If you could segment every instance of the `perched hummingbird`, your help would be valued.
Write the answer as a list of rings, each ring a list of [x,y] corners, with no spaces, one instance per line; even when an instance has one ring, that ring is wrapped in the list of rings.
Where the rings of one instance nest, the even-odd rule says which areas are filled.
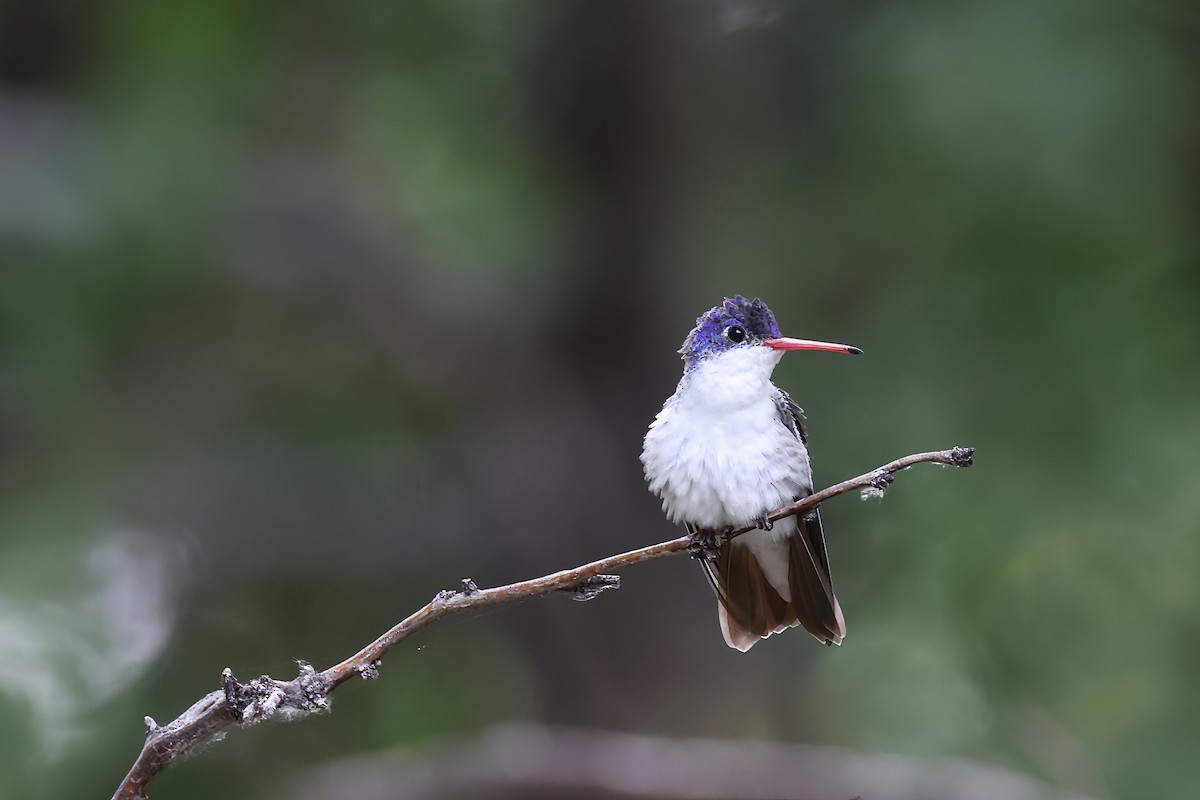
[[[649,488],[663,500],[663,508],[673,523],[684,523],[703,553],[700,560],[718,599],[719,623],[727,645],[745,652],[761,639],[799,624],[824,644],[840,644],[846,634],[843,615],[832,588],[828,559],[818,511],[769,523],[768,513],[814,492],[801,408],[769,380],[776,365],[787,350],[821,350],[854,354],[862,352],[853,346],[781,337],[773,312],[760,300],[734,296],[701,316],[679,350],[686,365],[678,387],[648,428],[641,457]],[[750,524],[759,528],[730,540],[721,539],[723,531]]]

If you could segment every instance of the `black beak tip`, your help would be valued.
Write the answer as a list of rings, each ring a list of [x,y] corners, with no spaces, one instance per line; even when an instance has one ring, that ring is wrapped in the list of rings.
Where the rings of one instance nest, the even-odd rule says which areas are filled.
[[[847,346],[847,353],[854,355],[859,355],[863,353],[862,349],[858,348],[859,347]]]

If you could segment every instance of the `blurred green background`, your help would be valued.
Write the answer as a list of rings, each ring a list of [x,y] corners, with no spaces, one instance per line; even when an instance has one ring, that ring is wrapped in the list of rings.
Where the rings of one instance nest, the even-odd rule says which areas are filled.
[[[6,2],[0,5],[0,797],[108,797],[140,748],[145,713],[166,722],[219,682],[220,670],[291,677],[297,657],[328,667],[463,576],[488,585],[530,577],[675,535],[640,477],[640,438],[682,369],[674,351],[698,314],[732,293],[763,296],[788,334],[859,344],[862,359],[790,355],[775,376],[807,410],[818,485],[835,482],[907,453],[962,444],[979,448],[972,471],[913,470],[880,501],[842,497],[823,510],[849,637],[829,650],[796,631],[739,654],[722,644],[711,595],[697,566],[679,558],[629,570],[622,589],[583,606],[557,596],[441,623],[391,655],[378,682],[339,690],[331,717],[240,732],[170,770],[151,793],[158,798],[283,797],[282,777],[348,757],[467,736],[502,722],[567,724],[656,735],[801,742],[922,760],[970,759],[1100,798],[1184,797],[1200,791],[1200,271],[1197,266],[1199,8],[1186,0],[816,2],[617,0],[613,2]]]

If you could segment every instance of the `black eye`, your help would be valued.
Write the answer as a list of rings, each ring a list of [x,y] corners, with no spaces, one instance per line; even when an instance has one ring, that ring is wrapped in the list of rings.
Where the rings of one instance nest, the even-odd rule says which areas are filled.
[[[740,343],[744,341],[746,337],[746,332],[744,328],[736,324],[728,327],[725,332],[725,336],[733,343]]]

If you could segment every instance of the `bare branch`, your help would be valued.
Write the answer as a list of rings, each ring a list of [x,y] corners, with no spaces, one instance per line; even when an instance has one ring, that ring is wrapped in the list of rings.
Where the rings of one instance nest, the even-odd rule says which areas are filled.
[[[934,463],[963,468],[972,466],[975,449],[968,447],[955,447],[948,450],[914,454],[895,460],[872,471],[824,489],[767,515],[767,519],[772,522],[814,509],[826,500],[850,491],[871,488],[882,491],[893,482],[895,473],[905,470],[919,463]],[[753,524],[731,531],[726,535],[731,538],[756,529]]]
[[[280,714],[290,717],[329,710],[329,693],[351,678],[374,679],[382,659],[390,649],[438,619],[461,611],[505,604],[558,591],[571,591],[577,599],[589,600],[604,590],[619,587],[619,579],[614,573],[629,566],[690,551],[692,538],[684,536],[537,578],[493,588],[480,588],[467,578],[458,591],[442,590],[427,604],[348,659],[319,673],[302,661],[298,677],[284,682],[264,675],[243,684],[237,681],[228,668],[223,672],[223,689],[207,695],[167,725],[157,726],[148,718],[146,741],[135,763],[114,795],[112,800],[145,800],[149,785],[182,754],[230,725],[248,726]],[[948,450],[914,454],[825,489],[767,515],[770,522],[809,511],[832,497],[857,489],[886,487],[897,472],[924,462],[960,467],[971,466],[974,449],[959,447]],[[754,529],[751,525],[725,533],[731,538]]]

